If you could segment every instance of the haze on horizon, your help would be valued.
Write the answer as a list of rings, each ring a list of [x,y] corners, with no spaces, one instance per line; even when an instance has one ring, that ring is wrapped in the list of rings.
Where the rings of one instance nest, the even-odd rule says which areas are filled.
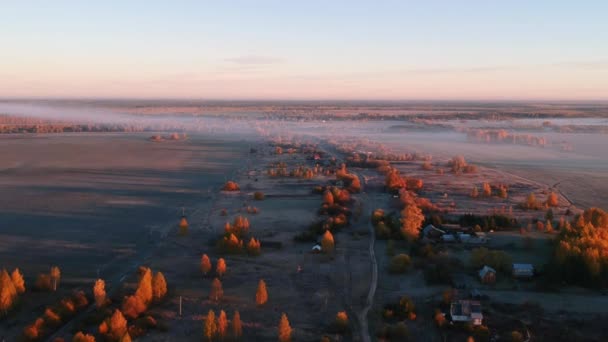
[[[429,100],[608,100],[608,26],[608,3],[601,1],[570,2],[566,1],[469,1],[465,2],[443,1],[420,2],[406,1],[318,1],[296,2],[272,1],[236,1],[229,3],[183,1],[178,3],[139,1],[126,2],[108,1],[98,3],[75,1],[33,2],[5,2],[0,13],[1,31],[0,98],[26,97],[262,99]]]

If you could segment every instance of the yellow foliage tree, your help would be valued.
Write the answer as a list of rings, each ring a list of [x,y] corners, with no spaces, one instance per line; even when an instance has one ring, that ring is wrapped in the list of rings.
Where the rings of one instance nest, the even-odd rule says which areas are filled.
[[[256,293],[256,304],[258,305],[262,305],[266,303],[268,299],[267,289],[266,288],[266,284],[264,280],[260,279],[258,285],[258,287]]]
[[[292,328],[291,328],[287,315],[283,313],[280,320],[278,328],[278,338],[280,342],[287,342],[291,341]]]
[[[103,306],[104,305],[106,300],[105,281],[101,279],[98,279],[95,283],[93,289],[94,297],[96,306],[99,308]]]
[[[201,258],[201,270],[204,275],[206,275],[211,271],[212,267],[211,262],[207,254],[203,254]]]
[[[333,252],[335,245],[333,236],[329,230],[326,230],[322,238],[321,245],[322,245],[322,249],[324,253],[329,253]]]

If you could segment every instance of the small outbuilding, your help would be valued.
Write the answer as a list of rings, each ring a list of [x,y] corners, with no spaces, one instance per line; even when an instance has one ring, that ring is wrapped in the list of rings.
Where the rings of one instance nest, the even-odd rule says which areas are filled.
[[[496,281],[496,272],[493,268],[486,265],[479,272],[480,281],[485,284],[494,284]]]
[[[446,233],[445,231],[435,227],[433,224],[430,224],[423,228],[422,232],[422,236],[428,238],[438,238]]]
[[[512,269],[513,276],[517,278],[530,278],[534,276],[534,266],[531,264],[518,263],[514,263]]]

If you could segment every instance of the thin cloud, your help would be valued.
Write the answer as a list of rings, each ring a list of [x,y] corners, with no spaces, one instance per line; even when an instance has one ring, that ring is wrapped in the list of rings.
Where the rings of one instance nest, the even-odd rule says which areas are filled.
[[[284,60],[280,58],[268,56],[252,55],[246,55],[230,58],[225,59],[226,63],[227,62],[233,63],[241,65],[262,65],[279,64],[284,62]]]

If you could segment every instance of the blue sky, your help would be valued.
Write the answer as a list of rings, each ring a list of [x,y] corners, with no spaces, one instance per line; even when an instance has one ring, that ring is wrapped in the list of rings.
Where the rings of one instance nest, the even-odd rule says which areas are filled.
[[[51,97],[119,97],[309,99],[608,99],[608,1],[331,1],[59,1],[15,1],[3,3],[0,13],[0,79],[0,97],[24,96]]]

